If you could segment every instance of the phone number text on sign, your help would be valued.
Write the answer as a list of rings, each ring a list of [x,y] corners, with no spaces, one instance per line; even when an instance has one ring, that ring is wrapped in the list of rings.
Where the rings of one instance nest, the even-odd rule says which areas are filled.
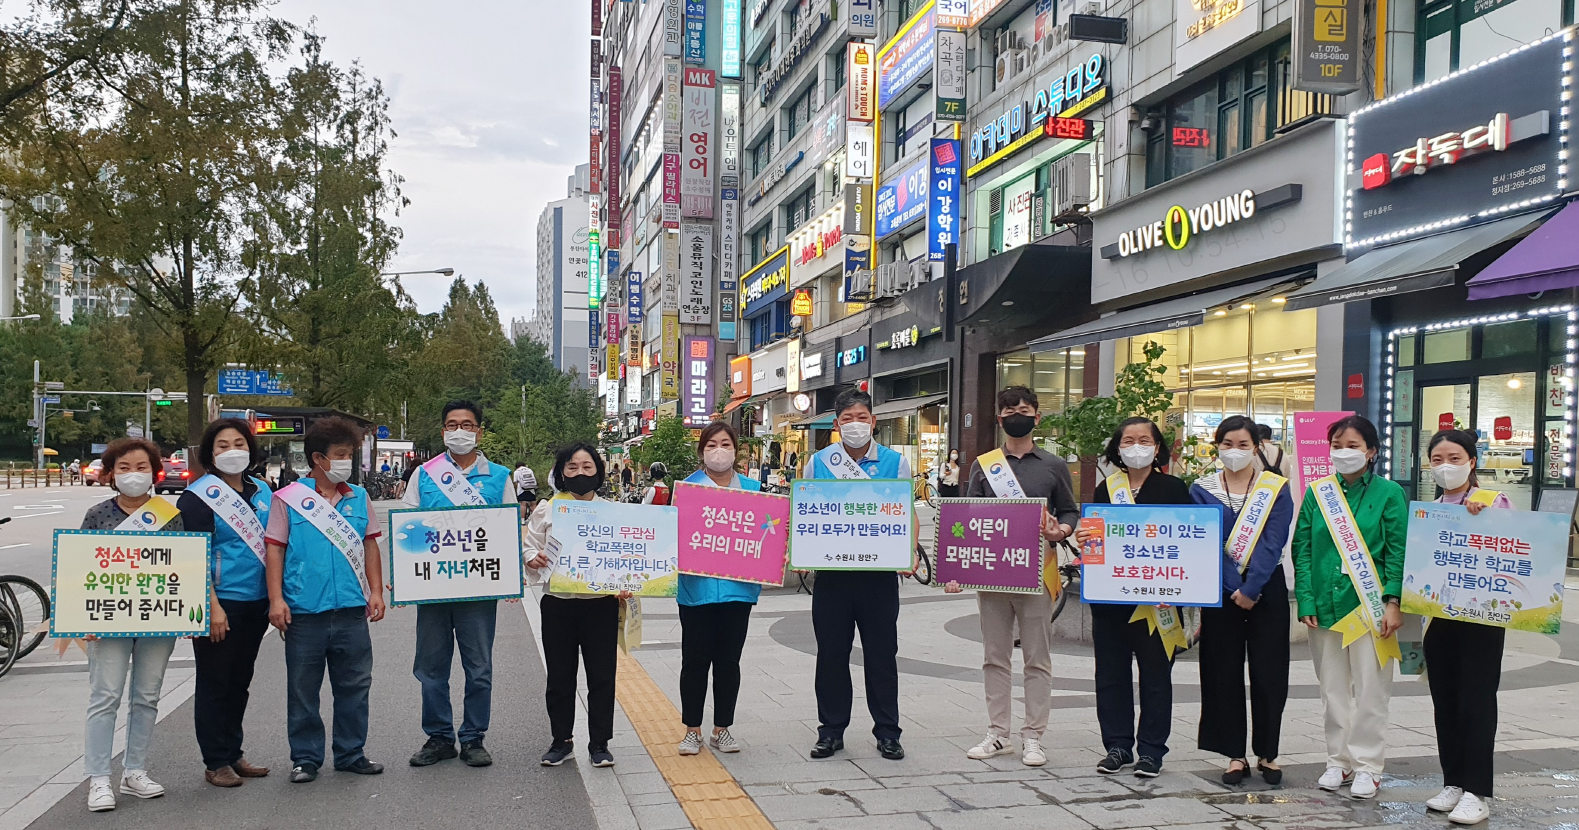
[[[913,521],[913,481],[873,479],[869,480],[796,480],[791,487],[791,511],[790,560],[793,568],[837,570],[906,570],[912,566],[914,558]]]
[[[205,533],[175,532],[161,533],[56,529],[55,533],[52,596],[51,635],[56,637],[201,636],[208,634],[208,606],[210,583],[210,535]]]
[[[1220,606],[1222,598],[1221,573],[1224,558],[1220,511],[1216,508],[1094,504],[1085,506],[1083,516],[1104,520],[1103,544],[1082,546],[1082,598],[1085,602],[1189,606]]]

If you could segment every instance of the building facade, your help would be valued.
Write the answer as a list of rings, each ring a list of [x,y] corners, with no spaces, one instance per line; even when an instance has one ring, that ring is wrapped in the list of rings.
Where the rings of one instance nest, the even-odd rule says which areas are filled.
[[[567,181],[566,198],[549,203],[540,214],[537,229],[536,305],[532,319],[523,322],[518,333],[515,320],[511,325],[512,338],[525,334],[545,345],[555,366],[584,380],[588,378],[589,358],[588,336],[589,200],[589,165],[580,165]]]

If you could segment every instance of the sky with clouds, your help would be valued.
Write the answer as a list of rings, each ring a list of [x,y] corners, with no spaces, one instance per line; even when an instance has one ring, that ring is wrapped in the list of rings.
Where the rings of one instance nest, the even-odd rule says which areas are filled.
[[[590,10],[585,0],[279,0],[273,14],[304,26],[316,16],[327,58],[346,65],[356,59],[385,85],[397,138],[391,144],[390,167],[405,178],[404,195],[412,202],[397,220],[405,235],[393,270],[421,270],[452,267],[470,283],[485,282],[496,300],[507,330],[511,317],[529,317],[535,302],[535,251],[537,218],[546,202],[564,197],[566,179],[588,156],[587,113]],[[447,294],[448,280],[438,276],[411,276],[402,279],[423,313],[439,311]]]

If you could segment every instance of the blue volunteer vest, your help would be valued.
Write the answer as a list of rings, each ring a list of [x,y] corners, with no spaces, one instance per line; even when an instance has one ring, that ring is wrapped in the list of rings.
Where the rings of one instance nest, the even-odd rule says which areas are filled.
[[[357,574],[341,552],[300,513],[282,504],[279,509],[286,512],[290,521],[283,575],[283,597],[292,612],[308,614],[362,606],[366,603]],[[355,531],[365,538],[370,521],[366,490],[356,485],[349,485],[350,492],[342,496],[337,507]],[[300,483],[310,488],[315,486],[311,478],[301,478]],[[383,586],[372,586],[374,590],[381,590]]]
[[[513,500],[506,500],[506,492],[512,487],[510,471],[489,461],[479,453],[478,460],[471,470],[464,473],[467,479],[489,504],[514,504]],[[419,467],[414,475],[418,477],[418,492],[422,509],[455,506],[428,474],[426,470]]]

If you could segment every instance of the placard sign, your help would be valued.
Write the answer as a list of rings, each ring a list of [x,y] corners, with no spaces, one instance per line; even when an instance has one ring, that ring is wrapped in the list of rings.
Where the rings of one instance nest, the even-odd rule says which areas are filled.
[[[392,510],[389,514],[390,575],[393,605],[496,599],[519,598],[523,595],[519,513],[516,505]]]
[[[908,570],[914,563],[913,519],[914,483],[909,480],[870,479],[866,480],[797,480],[792,483],[790,557],[793,568],[825,570]]]
[[[1558,634],[1562,619],[1562,605],[1570,515],[1489,508],[1474,516],[1464,506],[1412,501],[1407,536],[1402,608],[1403,612],[1547,634]]]
[[[675,501],[679,514],[679,572],[687,574],[718,577],[771,586],[782,586],[789,534],[790,500],[786,496],[681,482],[676,484]]]
[[[1294,488],[1292,495],[1301,502],[1310,483],[1333,473],[1330,458],[1330,443],[1327,437],[1329,426],[1353,413],[1346,412],[1296,412],[1294,418],[1294,451],[1295,467],[1291,476]]]
[[[56,638],[97,637],[207,636],[211,570],[209,534],[190,532],[136,532],[59,529],[54,532],[50,632]]]
[[[1081,597],[1084,602],[1182,606],[1220,606],[1222,598],[1221,571],[1224,556],[1221,529],[1221,512],[1215,508],[1093,504],[1084,506],[1083,516],[1104,519],[1105,529],[1101,547],[1084,546],[1082,553]]]
[[[1040,533],[1046,501],[1038,499],[944,498],[939,505],[934,584],[944,585],[952,581],[967,589],[1031,593],[1042,593],[1043,543]]]
[[[551,505],[550,557],[557,560],[547,589],[555,593],[613,594],[626,590],[638,596],[669,597],[677,596],[677,512],[675,507],[557,499]]]

